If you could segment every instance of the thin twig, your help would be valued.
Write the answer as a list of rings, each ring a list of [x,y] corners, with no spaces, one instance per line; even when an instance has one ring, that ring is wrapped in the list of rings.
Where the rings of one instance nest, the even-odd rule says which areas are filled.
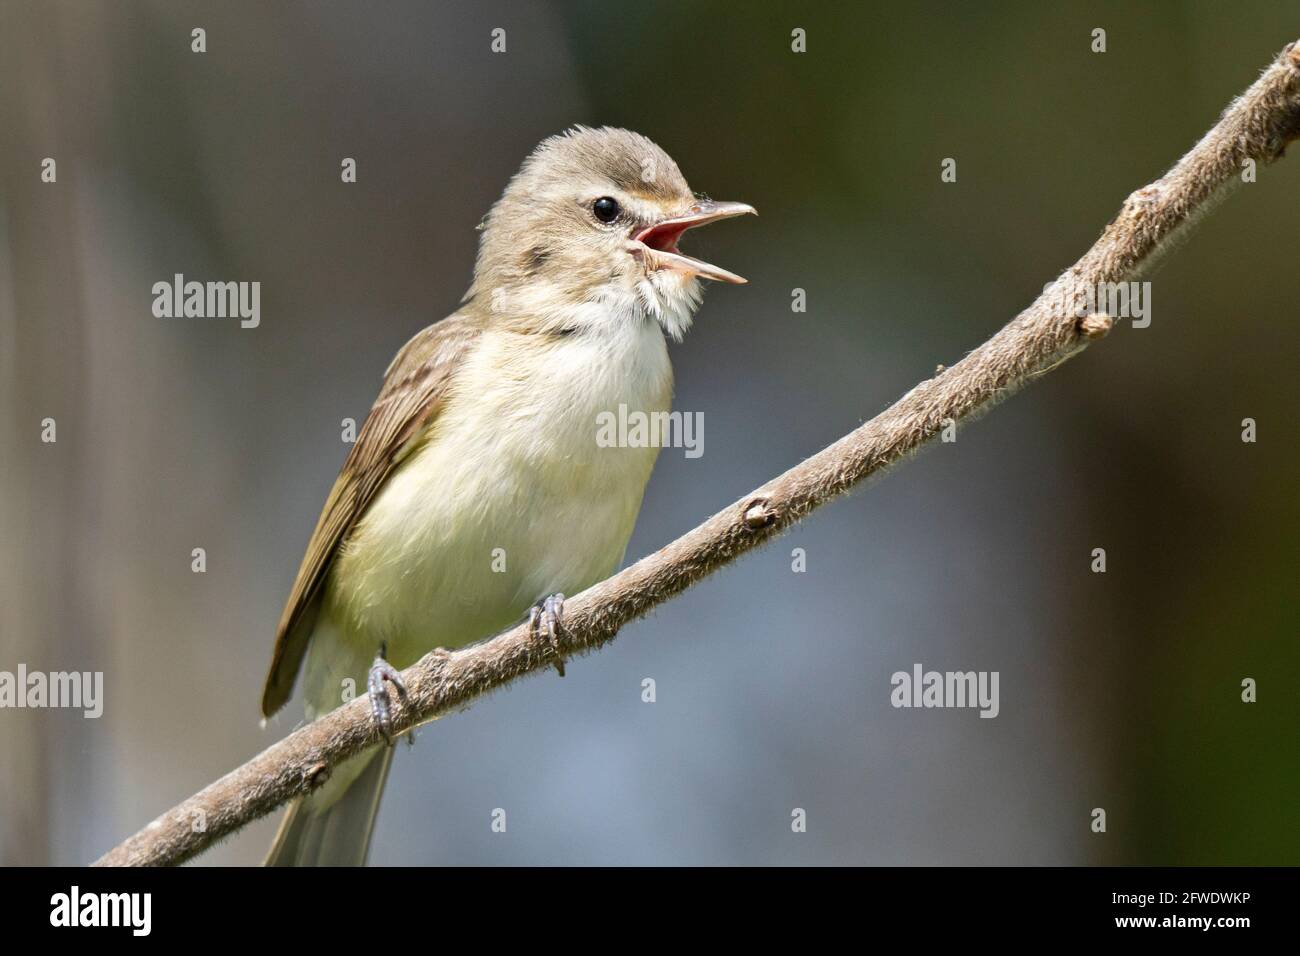
[[[1092,248],[1025,311],[963,360],[915,387],[880,415],[719,513],[659,551],[566,602],[564,628],[557,645],[565,657],[592,650],[612,640],[622,626],[678,594],[708,574],[784,530],[820,505],[919,448],[945,426],[979,412],[1107,333],[1112,317],[1085,312],[1089,289],[1136,279],[1240,176],[1248,160],[1264,165],[1280,157],[1286,145],[1300,134],[1300,41],[1289,45],[1255,83],[1226,109],[1218,123],[1161,179],[1132,194]],[[381,741],[363,696],[300,729],[166,813],[97,861],[97,865],[160,865],[181,863],[244,825],[320,785],[339,761]],[[525,674],[553,665],[553,652],[546,642],[531,640],[525,625],[455,653],[435,650],[402,673],[411,695],[393,719],[398,734],[458,707]]]

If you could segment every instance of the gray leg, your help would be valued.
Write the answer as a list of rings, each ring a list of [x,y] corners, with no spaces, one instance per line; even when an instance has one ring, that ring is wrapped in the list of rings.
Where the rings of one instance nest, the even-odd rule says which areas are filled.
[[[547,597],[530,609],[529,620],[530,633],[534,639],[544,638],[555,654],[554,666],[561,677],[565,676],[565,664],[559,650],[557,636],[563,626],[562,621],[565,596],[560,592]]]
[[[378,654],[369,670],[367,684],[372,713],[372,718],[379,728],[381,733],[391,746],[392,740],[391,706],[385,682],[392,683],[403,703],[407,698],[407,689],[398,671],[385,660],[386,645],[381,644]]]

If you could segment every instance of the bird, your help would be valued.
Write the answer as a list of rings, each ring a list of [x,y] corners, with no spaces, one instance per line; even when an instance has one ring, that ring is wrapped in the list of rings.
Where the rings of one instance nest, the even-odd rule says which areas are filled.
[[[577,126],[543,140],[526,159],[482,221],[472,281],[456,312],[418,332],[398,351],[321,512],[283,611],[260,707],[266,719],[286,705],[301,669],[306,719],[314,720],[367,688],[374,720],[386,741],[337,765],[319,789],[290,803],[266,860],[267,865],[363,865],[392,754],[390,684],[399,698],[406,692],[398,672],[434,648],[460,648],[527,619],[533,638],[551,645],[552,660],[564,674],[554,637],[563,629],[563,599],[605,578],[621,565],[659,447],[614,447],[595,438],[598,417],[622,406],[650,414],[669,411],[674,383],[667,341],[681,342],[702,299],[702,279],[741,284],[745,278],[682,252],[677,243],[688,229],[757,211],[746,203],[714,201],[692,191],[673,159],[650,139],[627,129]]]

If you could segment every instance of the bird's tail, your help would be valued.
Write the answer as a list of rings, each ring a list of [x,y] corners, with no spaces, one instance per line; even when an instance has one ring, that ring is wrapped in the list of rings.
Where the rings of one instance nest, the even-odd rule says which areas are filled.
[[[316,792],[293,802],[285,814],[265,862],[266,866],[361,866],[365,864],[375,818],[395,747],[387,746],[352,758],[336,768],[333,780],[329,781]]]

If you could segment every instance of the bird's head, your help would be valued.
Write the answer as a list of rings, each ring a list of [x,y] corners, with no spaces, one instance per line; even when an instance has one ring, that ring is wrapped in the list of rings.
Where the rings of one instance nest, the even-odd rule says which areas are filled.
[[[549,331],[575,331],[605,323],[656,319],[668,334],[679,339],[688,327],[701,295],[700,278],[736,283],[747,281],[724,269],[686,255],[677,246],[685,230],[726,218],[756,211],[747,204],[704,199],[694,195],[673,159],[648,138],[623,129],[578,127],[543,141],[524,163],[484,221],[471,297],[501,320]]]

